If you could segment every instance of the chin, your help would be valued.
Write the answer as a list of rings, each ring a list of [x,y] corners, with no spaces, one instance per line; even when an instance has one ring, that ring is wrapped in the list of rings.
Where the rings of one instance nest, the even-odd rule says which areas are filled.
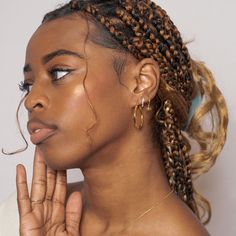
[[[62,149],[58,147],[51,148],[51,147],[44,145],[39,145],[39,147],[42,152],[44,160],[46,164],[46,165],[55,170],[65,170],[79,168],[82,166],[83,161],[85,158],[84,159],[82,154],[75,150],[74,151],[64,148]]]

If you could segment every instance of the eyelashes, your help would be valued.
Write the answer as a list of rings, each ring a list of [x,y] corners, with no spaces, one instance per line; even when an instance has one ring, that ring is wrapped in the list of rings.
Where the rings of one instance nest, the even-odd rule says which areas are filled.
[[[53,82],[59,81],[63,79],[69,74],[73,71],[75,70],[73,69],[56,68],[54,68],[50,70],[49,73],[51,77]],[[21,81],[18,86],[19,86],[19,90],[23,92],[26,92],[28,94],[31,90],[33,85],[34,84],[26,81]]]
[[[30,91],[30,86],[33,86],[27,82],[23,81],[21,81],[18,86],[19,86],[19,89],[20,91],[29,93]]]

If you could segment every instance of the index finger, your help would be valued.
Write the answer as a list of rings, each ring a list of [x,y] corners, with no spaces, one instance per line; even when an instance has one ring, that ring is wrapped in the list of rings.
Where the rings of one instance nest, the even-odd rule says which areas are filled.
[[[16,176],[17,194],[17,199],[19,214],[21,216],[23,216],[32,211],[29,195],[27,183],[26,171],[23,165],[18,165],[16,170],[17,172]]]

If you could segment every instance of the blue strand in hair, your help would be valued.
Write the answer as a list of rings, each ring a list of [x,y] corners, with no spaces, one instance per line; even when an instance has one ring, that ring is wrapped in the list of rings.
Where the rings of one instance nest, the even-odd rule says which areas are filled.
[[[186,131],[187,130],[189,126],[193,116],[195,113],[195,112],[200,105],[202,101],[203,98],[201,94],[197,95],[192,101],[191,106],[189,111],[188,120],[184,129],[182,130]]]

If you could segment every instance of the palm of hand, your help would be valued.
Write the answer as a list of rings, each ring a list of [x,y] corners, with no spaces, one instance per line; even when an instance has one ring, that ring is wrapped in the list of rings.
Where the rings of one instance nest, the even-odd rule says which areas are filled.
[[[18,206],[20,218],[20,236],[70,236],[79,236],[79,227],[81,215],[82,203],[81,195],[79,192],[75,192],[70,195],[66,204],[66,189],[67,183],[65,171],[55,171],[46,166],[40,154],[39,150],[36,149],[34,164],[34,171],[31,192],[31,196],[29,196],[25,169],[21,164],[17,168],[17,186]]]

